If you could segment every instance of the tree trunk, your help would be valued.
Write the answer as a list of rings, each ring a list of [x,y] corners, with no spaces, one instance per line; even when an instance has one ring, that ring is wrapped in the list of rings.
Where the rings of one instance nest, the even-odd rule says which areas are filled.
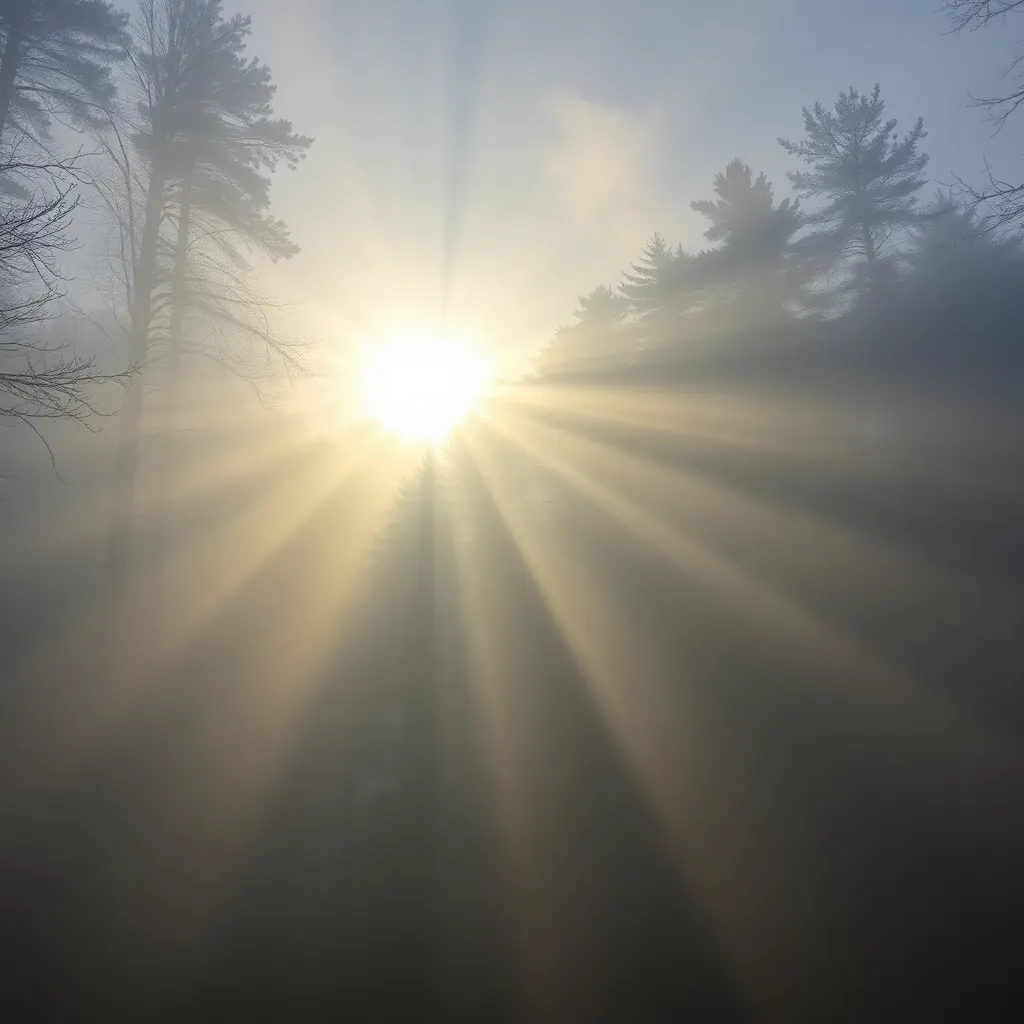
[[[142,378],[137,372],[125,387],[119,419],[119,431],[114,471],[111,522],[107,564],[108,578],[114,600],[118,601],[124,590],[130,551],[135,498],[135,480],[138,462],[138,446],[142,407]],[[140,371],[148,349],[152,293],[156,280],[156,259],[167,175],[162,159],[159,155],[154,161],[146,203],[144,227],[137,265],[134,270],[129,351],[129,362]]]
[[[8,15],[8,33],[2,56],[0,56],[0,137],[2,139],[15,89],[14,85],[21,56],[20,50],[28,8],[27,3],[13,3]]]
[[[865,255],[868,267],[868,274],[873,287],[877,289],[880,283],[878,261],[875,245],[867,221],[862,219],[861,226],[863,242],[865,249]]]
[[[189,160],[182,183],[177,236],[175,245],[171,308],[167,360],[165,374],[164,401],[161,446],[161,465],[157,485],[157,528],[156,547],[158,557],[164,557],[170,516],[169,498],[177,465],[175,433],[176,429],[181,378],[181,364],[183,343],[182,328],[185,301],[187,258],[190,223],[191,197],[195,161]]]

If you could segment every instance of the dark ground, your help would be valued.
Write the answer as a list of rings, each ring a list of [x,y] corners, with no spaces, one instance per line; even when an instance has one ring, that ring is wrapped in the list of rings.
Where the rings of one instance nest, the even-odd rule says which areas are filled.
[[[1014,444],[950,444],[945,434],[921,430],[913,448],[888,440],[860,450],[822,439],[817,455],[588,423],[533,413],[533,430],[599,443],[607,454],[584,474],[667,527],[665,536],[624,527],[621,513],[562,483],[557,516],[541,521],[502,505],[515,457],[506,440],[482,427],[474,447],[510,474],[503,493],[463,446],[412,480],[339,628],[313,636],[317,606],[295,602],[333,576],[329,556],[353,521],[363,483],[355,476],[291,536],[173,662],[125,685],[105,668],[102,632],[53,630],[96,602],[89,569],[65,563],[59,576],[3,579],[2,811],[0,815],[0,995],[7,1020],[831,1020],[1016,1020],[1024,972],[1024,779],[1020,771],[1024,725],[1024,493]],[[97,712],[122,702],[128,709],[83,756],[72,754]],[[277,477],[239,488],[215,513],[230,520],[262,488],[287,488]],[[303,695],[279,747],[274,708],[297,687]],[[640,464],[668,483],[645,493],[628,476]],[[515,524],[534,524],[536,561],[523,556]],[[274,653],[301,652],[324,634],[331,647],[313,662]],[[556,581],[556,609],[536,578]],[[469,541],[456,539],[455,520],[473,525]],[[24,656],[45,648],[47,668]]]

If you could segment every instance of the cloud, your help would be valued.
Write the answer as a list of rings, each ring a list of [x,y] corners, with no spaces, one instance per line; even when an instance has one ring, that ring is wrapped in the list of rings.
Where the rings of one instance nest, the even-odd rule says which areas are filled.
[[[548,101],[548,113],[554,128],[554,139],[545,152],[545,170],[560,202],[580,221],[589,222],[597,217],[630,220],[649,207],[656,134],[652,125],[639,116],[618,108],[577,97],[560,96]]]

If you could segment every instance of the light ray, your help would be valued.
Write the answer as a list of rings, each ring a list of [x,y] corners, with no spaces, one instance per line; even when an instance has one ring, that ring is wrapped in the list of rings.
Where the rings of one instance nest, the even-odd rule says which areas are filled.
[[[151,577],[134,581],[126,618],[119,633],[124,669],[99,688],[78,694],[79,705],[74,716],[62,714],[50,730],[59,735],[60,758],[49,761],[45,777],[41,772],[31,780],[34,791],[41,792],[72,776],[114,730],[127,724],[154,681],[174,675],[173,668],[205,635],[210,635],[218,620],[276,555],[305,531],[314,517],[347,489],[358,487],[361,504],[370,495],[366,508],[380,518],[410,458],[397,447],[365,442],[342,460],[327,464],[312,457],[288,466],[288,474],[240,515],[221,520],[204,534],[193,533],[175,553],[159,587]],[[96,629],[96,609],[86,609],[72,634],[80,636]],[[381,522],[363,522],[354,539],[367,541]],[[60,656],[60,651],[43,652],[47,663]],[[346,578],[348,562],[337,569],[339,580]],[[301,652],[291,651],[298,664],[303,664]],[[118,601],[105,605],[108,617]]]
[[[953,748],[966,755],[994,779],[1018,775],[1018,757],[992,736],[980,731],[938,695],[928,693],[911,676],[860,645],[777,588],[766,583],[728,557],[707,546],[624,495],[620,481],[609,482],[612,453],[605,447],[523,420],[495,426],[599,508],[612,516],[626,531],[670,560],[683,577],[721,597],[749,623],[820,665],[821,677],[860,705],[865,722],[878,723],[872,712],[885,713],[900,720],[906,745],[941,762]]]
[[[273,612],[258,619],[265,627],[239,647],[229,641],[238,632],[227,619],[252,620],[242,609],[221,608],[205,623],[204,640],[223,653],[212,657],[214,666],[224,660],[231,665],[231,679],[222,679],[195,711],[181,747],[183,768],[168,780],[167,806],[187,807],[188,820],[203,820],[201,852],[188,887],[189,903],[176,909],[186,934],[199,934],[211,926],[256,832],[267,803],[287,765],[289,753],[298,748],[321,685],[344,690],[347,679],[326,677],[332,652],[345,635],[365,574],[368,547],[384,522],[406,459],[394,450],[384,464],[376,459],[372,473],[360,462],[310,514],[289,541],[265,556],[258,570],[263,577],[283,577],[279,586],[263,578],[254,593],[275,593]],[[207,794],[204,805],[196,807],[195,793]],[[175,815],[168,813],[170,831],[174,830]],[[200,660],[205,664],[211,656],[205,649]]]
[[[531,530],[516,494],[503,484],[496,458],[474,442],[473,455],[544,602],[579,665],[605,721],[687,880],[704,922],[748,993],[769,983],[764,966],[758,962],[759,952],[772,947],[754,924],[775,917],[762,907],[760,913],[748,903],[754,893],[764,900],[786,889],[772,873],[797,871],[795,860],[770,862],[765,854],[755,863],[737,861],[738,848],[728,822],[757,820],[752,807],[740,807],[744,800],[736,779],[740,761],[717,747],[711,731],[701,727],[699,706],[677,667],[661,659],[658,641],[610,600],[614,581],[601,578],[582,556],[571,558],[567,535],[553,536]],[[779,949],[781,934],[777,929],[771,937]]]
[[[489,418],[518,435],[530,430],[537,434],[535,445],[550,451],[552,442],[572,466],[620,494],[643,496],[644,506],[666,510],[677,531],[683,530],[719,552],[740,553],[774,571],[776,575],[841,590],[844,603],[883,602],[896,607],[924,603],[951,626],[962,617],[965,602],[979,621],[1007,622],[1023,613],[1018,596],[993,580],[979,578],[966,569],[951,567],[869,531],[784,500],[777,495],[718,479],[713,468],[680,459],[677,465],[638,454],[616,444],[595,442],[585,432],[509,410],[503,420],[496,409]],[[762,468],[773,466],[765,457]]]
[[[559,975],[560,923],[546,895],[552,883],[545,879],[545,865],[551,863],[541,841],[545,808],[539,803],[545,788],[536,776],[521,685],[529,670],[515,643],[507,643],[510,626],[494,581],[494,568],[485,562],[487,551],[483,545],[455,543],[455,556],[458,590],[474,687],[470,695],[476,702],[494,789],[493,806],[498,819],[504,870],[511,884],[508,907],[518,927],[519,952],[522,956],[532,997],[537,1000],[538,1013],[550,1012],[556,999],[555,980]],[[471,537],[475,534],[463,502],[453,507],[454,527]],[[495,498],[481,476],[481,480],[489,506]],[[474,458],[468,470],[476,475],[480,474]],[[463,448],[460,454],[465,458],[469,451]]]
[[[678,667],[660,662],[656,637],[646,638],[643,624],[624,620],[624,612],[605,597],[611,588],[586,567],[584,556],[569,562],[565,537],[558,543],[531,528],[517,507],[519,496],[500,484],[500,471],[476,443],[473,450],[540,591],[592,686],[593,694],[688,876],[692,876],[705,902],[708,922],[750,991],[763,991],[773,985],[773,969],[763,963],[764,951],[782,937],[755,936],[754,919],[762,916],[752,906],[736,904],[736,880],[751,872],[765,876],[741,887],[782,886],[782,876],[792,879],[798,857],[789,849],[773,865],[731,863],[727,871],[723,839],[704,799],[745,821],[757,820],[756,807],[735,805],[744,800],[728,779],[724,755],[712,757],[695,719],[696,706],[678,679]],[[929,777],[955,754],[958,766],[982,774],[991,793],[1000,793],[1016,807],[1020,802],[1020,763],[1013,751],[978,729],[937,696],[924,692],[919,683],[736,563],[676,529],[624,495],[620,478],[609,484],[608,450],[591,442],[580,442],[587,454],[553,430],[501,416],[506,422],[490,424],[508,444],[515,445],[608,515],[640,543],[658,552],[683,578],[739,614],[747,627],[820,666],[819,679],[857,708],[864,733],[876,736],[882,721],[891,757],[917,753],[917,767]],[[686,792],[683,779],[714,779],[721,789]],[[675,698],[642,706],[652,692],[672,693]],[[675,750],[658,749],[670,735],[678,746]],[[769,916],[785,914],[780,906]]]

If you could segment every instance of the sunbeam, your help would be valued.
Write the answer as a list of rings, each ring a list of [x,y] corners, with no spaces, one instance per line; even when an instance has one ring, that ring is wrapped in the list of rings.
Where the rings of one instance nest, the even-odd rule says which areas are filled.
[[[841,686],[846,697],[860,704],[866,728],[874,728],[880,716],[900,722],[904,734],[900,743],[921,747],[921,753],[942,761],[952,748],[966,755],[993,778],[1019,775],[1018,758],[1012,750],[996,742],[994,735],[979,730],[937,694],[926,691],[919,682],[853,640],[771,584],[697,538],[697,534],[679,530],[676,523],[654,515],[623,494],[638,492],[614,476],[616,462],[605,447],[518,419],[497,425],[512,439],[630,533],[668,559],[686,579],[720,597],[755,628],[820,666],[819,678],[831,686]],[[682,494],[684,504],[690,482]]]
[[[1024,852],[1024,202],[1016,134],[984,129],[1024,119],[1014,46],[1024,0],[891,4],[500,0],[292,0],[15,0],[0,4],[0,846],[3,994],[24,1020],[400,1020],[501,1022],[975,1019],[982,1005],[1018,1005]]]

